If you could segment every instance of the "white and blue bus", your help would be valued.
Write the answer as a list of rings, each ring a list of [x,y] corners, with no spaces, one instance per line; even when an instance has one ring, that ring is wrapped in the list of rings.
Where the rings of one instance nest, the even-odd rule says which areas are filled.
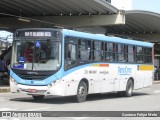
[[[154,70],[153,61],[153,44],[151,43],[125,39],[119,38],[80,32],[64,29],[33,28],[31,29],[21,29],[16,31],[14,35],[11,65],[10,80],[11,92],[20,92],[32,95],[35,100],[43,99],[44,97],[49,95],[60,96],[73,96],[79,102],[84,102],[88,94],[115,92],[124,96],[129,97],[132,95],[134,89],[138,89],[150,86],[152,85],[153,77],[153,68]]]

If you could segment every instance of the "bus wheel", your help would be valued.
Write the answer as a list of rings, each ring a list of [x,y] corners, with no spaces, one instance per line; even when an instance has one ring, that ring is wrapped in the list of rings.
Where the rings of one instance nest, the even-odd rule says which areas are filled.
[[[76,103],[77,102],[82,103],[80,102],[85,102],[88,92],[87,88],[87,84],[83,81],[81,81],[78,86],[76,98],[75,96]]]
[[[127,83],[126,90],[127,91],[122,92],[124,97],[128,97],[132,96],[134,86],[132,80],[130,78]]]
[[[32,96],[35,101],[43,100],[44,99],[44,95],[32,95]]]

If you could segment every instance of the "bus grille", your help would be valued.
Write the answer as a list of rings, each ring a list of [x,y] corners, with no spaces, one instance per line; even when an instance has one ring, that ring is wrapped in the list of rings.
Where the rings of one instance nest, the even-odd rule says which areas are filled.
[[[21,74],[16,74],[21,78],[27,80],[43,80],[47,78],[48,77],[50,76],[46,75],[35,75]]]

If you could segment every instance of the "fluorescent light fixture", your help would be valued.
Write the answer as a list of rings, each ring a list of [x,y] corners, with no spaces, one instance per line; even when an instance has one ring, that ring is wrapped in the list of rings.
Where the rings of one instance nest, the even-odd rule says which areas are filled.
[[[29,19],[21,18],[21,17],[17,19],[24,22],[30,22],[30,20]]]
[[[63,29],[65,27],[57,25],[53,25],[53,28],[58,28]]]

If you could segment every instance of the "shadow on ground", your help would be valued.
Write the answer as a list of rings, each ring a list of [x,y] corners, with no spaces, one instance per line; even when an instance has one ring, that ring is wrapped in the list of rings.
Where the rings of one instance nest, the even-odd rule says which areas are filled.
[[[36,101],[31,97],[33,96],[26,96],[28,97],[14,98],[10,99],[10,101],[26,102],[37,103],[52,104],[63,104],[76,103],[75,99],[74,101],[74,96],[65,97],[61,97],[47,96],[42,100],[38,101]],[[88,95],[87,98],[86,102],[95,101],[105,100],[110,99],[123,99],[126,97],[122,97],[115,93],[109,93],[105,94],[98,94]],[[133,93],[132,97],[134,98],[135,97],[150,95],[151,94],[141,93]]]

